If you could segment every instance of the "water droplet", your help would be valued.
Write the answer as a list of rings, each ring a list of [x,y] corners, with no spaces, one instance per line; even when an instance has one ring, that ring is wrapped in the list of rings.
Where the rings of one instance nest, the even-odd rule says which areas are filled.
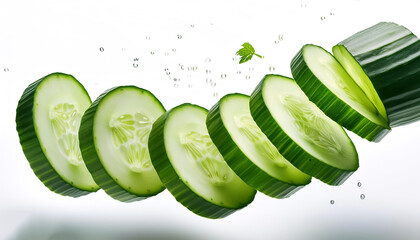
[[[211,78],[207,78],[206,81],[206,83],[211,83],[212,81],[212,79]]]
[[[189,25],[192,27],[190,28],[194,28],[195,27],[194,24]]]
[[[240,72],[239,70],[235,73],[240,74],[241,74],[241,70]]]
[[[165,52],[164,55],[167,56],[169,55],[169,52]]]
[[[326,17],[320,17],[321,21],[326,19]]]
[[[193,70],[192,69],[192,66],[188,66],[187,69],[189,71]]]
[[[193,66],[192,70],[195,71],[199,68],[197,66]]]
[[[301,8],[306,8],[306,4],[301,4]]]
[[[365,195],[363,194],[361,194],[360,197],[361,200],[364,200],[365,199]]]
[[[176,83],[174,85],[175,89],[176,88],[180,85]]]
[[[358,187],[361,187],[362,185],[361,181],[360,183],[359,181],[357,184]]]
[[[221,78],[224,79],[228,76],[225,74],[221,74]]]
[[[235,57],[233,57],[232,60],[235,61],[238,59]]]
[[[150,40],[151,39],[150,36],[146,36],[146,40]]]
[[[246,78],[248,80],[251,78],[250,75],[247,75]]]
[[[9,72],[9,68],[4,68],[4,72]]]
[[[283,40],[283,35],[281,34],[278,35],[278,40],[281,41]]]
[[[178,34],[177,37],[178,39],[182,39],[182,35]]]
[[[211,62],[211,58],[209,57],[208,56],[205,60],[206,63],[210,63]]]
[[[275,44],[279,44],[281,42],[279,40],[275,40],[274,42]]]
[[[133,67],[136,68],[138,67],[138,64],[137,63],[133,63]]]
[[[133,58],[133,61],[139,61],[139,58]]]
[[[173,78],[174,83],[175,82],[179,82],[181,80],[178,78]]]
[[[330,12],[330,16],[334,16],[335,14],[336,13]]]
[[[126,51],[126,48],[122,47],[124,48],[121,48],[121,51]]]
[[[193,87],[193,86],[191,83],[186,86],[189,88]]]
[[[213,97],[217,97],[218,95],[217,91],[216,93],[215,91],[213,94]]]
[[[252,72],[254,69],[254,67],[249,67],[249,71]]]
[[[211,82],[211,87],[215,87],[216,86],[216,82]]]
[[[166,72],[166,75],[170,75],[171,74],[168,70],[168,72]]]
[[[334,200],[330,200],[330,204],[333,205],[335,204],[335,201]]]
[[[274,66],[270,66],[269,69],[270,72],[272,72],[276,69],[275,68]]]
[[[101,47],[99,48],[100,52],[103,52],[105,50],[103,49],[105,48]]]
[[[165,73],[166,72],[170,70],[167,68],[164,69]]]
[[[211,72],[211,70],[207,69],[206,72],[206,74],[210,74]]]
[[[149,53],[152,55],[156,54],[152,51]]]
[[[171,50],[174,52],[176,52],[176,49],[174,48]]]

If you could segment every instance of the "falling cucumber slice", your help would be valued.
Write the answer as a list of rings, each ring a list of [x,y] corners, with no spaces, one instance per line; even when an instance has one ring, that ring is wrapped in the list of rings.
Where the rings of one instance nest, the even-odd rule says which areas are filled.
[[[220,99],[220,101],[210,109],[206,121],[209,134],[213,141],[228,164],[243,181],[266,195],[277,198],[285,198],[290,196],[304,186],[310,183],[311,177],[296,168],[282,156],[259,128],[252,118],[249,107],[249,103],[250,97],[242,94],[229,94]]]
[[[387,22],[382,22],[375,25],[353,35],[333,47],[333,54],[351,76],[374,104],[385,119],[389,119],[390,126],[394,127],[411,123],[420,120],[420,41],[413,33],[403,26]]]
[[[152,162],[162,181],[166,187],[178,201],[194,213],[207,218],[222,218],[247,205],[254,199],[256,191],[241,180],[229,167],[210,138],[206,126],[207,110],[196,105],[188,104],[182,104],[167,112],[157,119],[153,125],[149,140],[149,149]]]
[[[333,56],[319,46],[311,45],[304,45],[291,62],[291,70],[295,80],[311,101],[315,103],[326,115],[347,129],[352,131],[361,137],[370,141],[379,142],[390,130],[388,122],[380,113],[363,91],[350,76]]]
[[[125,202],[130,202],[144,199],[157,194],[165,189],[152,165],[147,145],[150,132],[153,123],[165,110],[161,103],[149,91],[133,86],[119,86],[105,92],[96,99],[83,116],[79,133],[81,151],[85,162],[96,183],[109,195],[115,199]]]
[[[313,103],[305,95],[293,79],[277,75],[266,75],[251,95],[250,106],[252,117],[263,132],[285,158],[296,167],[303,172],[312,176],[330,185],[341,185],[352,173],[358,169],[358,156],[354,145],[341,126],[329,118]]]
[[[83,161],[80,151],[78,137],[78,132],[81,118],[86,109],[90,106],[91,102],[90,98],[84,87],[72,76],[62,73],[52,73],[30,84],[25,90],[18,104],[16,112],[16,127],[24,154],[29,162],[32,169],[36,175],[51,191],[65,196],[78,197],[98,190],[99,186],[94,181]]]

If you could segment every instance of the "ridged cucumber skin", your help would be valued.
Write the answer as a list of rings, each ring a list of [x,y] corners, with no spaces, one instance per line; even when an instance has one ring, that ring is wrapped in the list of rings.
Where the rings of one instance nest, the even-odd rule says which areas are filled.
[[[96,149],[94,135],[93,131],[95,115],[98,107],[101,102],[106,96],[108,94],[121,88],[132,87],[130,86],[118,86],[107,90],[98,97],[86,111],[82,118],[79,133],[79,140],[81,152],[86,165],[96,183],[111,197],[122,202],[133,202],[145,199],[152,196],[156,195],[164,190],[164,188],[157,192],[149,195],[144,195],[140,196],[129,192],[119,185],[116,181],[107,171],[102,164]],[[142,91],[149,91],[142,89]]]
[[[420,120],[420,40],[408,29],[398,24],[387,22],[382,22],[357,33],[337,44],[345,47],[358,63],[369,78],[385,107],[390,122],[390,126],[394,127],[408,124]]]
[[[342,170],[331,166],[325,163],[308,153],[290,138],[278,124],[271,114],[264,101],[263,90],[265,79],[272,75],[266,75],[258,85],[251,95],[250,106],[251,114],[254,120],[263,132],[285,158],[297,168],[303,172],[316,178],[330,185],[340,185],[348,179],[358,167],[358,158],[357,161],[357,167],[351,171]]]
[[[291,68],[292,74],[296,82],[311,101],[317,105],[327,116],[342,126],[369,141],[379,142],[392,130],[374,123],[359,113],[329,90],[312,72],[307,65],[303,57],[303,50],[306,45],[300,49],[291,62]]]
[[[210,109],[207,116],[206,123],[209,134],[212,140],[230,167],[242,180],[250,186],[267,195],[274,198],[286,198],[292,195],[306,185],[310,183],[310,180],[303,185],[295,185],[284,182],[271,176],[252,162],[241,150],[235,143],[224,124],[220,114],[220,103],[225,97],[229,97],[231,95],[244,95],[242,94],[231,94],[225,96]]]
[[[31,167],[35,174],[47,188],[56,193],[64,196],[79,197],[96,191],[100,188],[84,189],[78,188],[63,180],[52,166],[44,153],[37,136],[33,119],[34,98],[38,87],[43,80],[53,76],[58,75],[73,79],[75,83],[79,85],[82,90],[89,96],[84,87],[71,75],[60,73],[52,73],[30,84],[24,91],[18,103],[16,111],[16,129],[18,133],[21,145],[24,153]]]
[[[194,192],[183,182],[170,162],[168,157],[164,140],[164,134],[165,124],[172,111],[188,106],[192,106],[199,107],[196,105],[186,103],[178,106],[160,116],[153,124],[148,143],[150,155],[152,163],[158,174],[162,182],[171,194],[174,196],[176,200],[187,208],[192,212],[200,216],[212,219],[216,219],[223,218],[244,207],[248,204],[253,201],[255,195],[253,195],[251,199],[240,208],[236,209],[232,208],[223,207],[210,203]]]

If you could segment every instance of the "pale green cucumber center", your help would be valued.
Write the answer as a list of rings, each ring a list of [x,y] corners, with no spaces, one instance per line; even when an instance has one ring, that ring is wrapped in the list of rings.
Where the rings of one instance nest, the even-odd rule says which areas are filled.
[[[199,133],[194,131],[189,132],[180,134],[180,142],[185,148],[189,158],[193,159],[197,164],[202,172],[208,177],[209,181],[215,185],[222,185],[232,180],[233,174],[231,170],[227,165],[223,158],[213,143],[208,135],[203,135]]]
[[[148,147],[148,140],[153,122],[165,111],[162,107],[150,93],[145,92],[133,87],[121,87],[107,94],[99,103],[95,114],[93,128],[95,149],[101,163],[104,168],[116,183],[129,192],[134,194],[146,196],[161,191],[163,186],[157,173],[151,163]]]
[[[335,96],[339,98],[355,110],[373,122],[386,128],[389,128],[388,123],[382,116],[377,109],[363,91],[356,83],[335,58],[323,49],[316,46],[308,45],[304,47],[303,53],[305,61],[312,72]]]
[[[329,123],[324,116],[323,112],[318,108],[312,102],[304,101],[292,95],[279,95],[280,102],[287,111],[290,116],[294,121],[295,128],[297,129],[300,137],[306,141],[312,143],[317,146],[319,150],[327,152],[332,151],[333,153],[340,154],[342,148],[335,138],[331,128],[330,129]]]
[[[181,180],[196,194],[207,201],[219,206],[234,208],[241,206],[251,198],[254,194],[255,190],[242,181],[232,170],[227,164],[209,136],[206,125],[207,110],[194,105],[181,106],[170,113],[166,121],[164,129],[164,139],[166,152],[171,165]]]
[[[378,110],[382,117],[388,122],[388,117],[384,106],[371,81],[361,67],[354,58],[348,51],[345,47],[341,45],[336,45],[338,46],[333,47],[333,53],[335,57],[353,79],[364,92],[370,100]]]
[[[357,166],[357,154],[351,141],[342,128],[335,122],[326,116],[315,104],[311,102],[296,83],[296,82],[290,79],[278,77],[270,77],[265,80],[265,84],[263,90],[264,101],[271,114],[284,132],[298,145],[312,156],[329,165],[345,170],[354,170]]]
[[[151,162],[147,144],[153,121],[148,117],[141,113],[136,113],[134,114],[126,114],[113,118],[109,122],[109,126],[111,129],[114,146],[116,150],[120,153],[120,158],[123,163],[133,171],[139,173],[151,167]]]
[[[78,136],[81,118],[84,112],[91,104],[89,97],[83,88],[71,77],[59,75],[52,75],[42,81],[38,87],[34,99],[33,120],[36,133],[40,144],[44,153],[51,165],[63,180],[80,189],[93,190],[100,188],[96,184],[83,161],[80,150]]]
[[[81,114],[77,110],[73,104],[65,103],[61,103],[56,105],[50,109],[50,119],[55,138],[56,138],[60,152],[65,156],[65,158],[70,164],[75,165],[83,164],[83,160],[81,154],[78,137],[78,131],[80,124],[81,118]]]
[[[255,148],[262,158],[267,159],[271,161],[276,165],[281,168],[286,167],[287,161],[270,142],[267,138],[262,132],[250,116],[245,114],[243,115],[235,116],[234,121],[236,125],[242,134],[252,142],[255,144]]]

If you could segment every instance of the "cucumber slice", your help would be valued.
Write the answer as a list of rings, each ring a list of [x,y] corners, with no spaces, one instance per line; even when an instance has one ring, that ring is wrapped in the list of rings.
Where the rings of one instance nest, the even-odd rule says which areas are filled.
[[[388,122],[379,112],[363,91],[348,74],[335,58],[329,53],[320,47],[313,45],[304,45],[291,62],[291,66],[292,74],[296,81],[311,101],[315,103],[325,114],[338,123],[349,130],[370,141],[379,142],[390,130]]]
[[[165,186],[180,203],[196,214],[209,218],[222,218],[247,205],[254,199],[256,191],[241,180],[229,167],[209,137],[206,125],[207,110],[199,106],[190,104],[183,104],[160,116],[153,125],[149,141],[149,148],[152,162]]]
[[[277,75],[266,75],[251,95],[250,106],[252,116],[260,128],[268,138],[277,148],[281,154],[295,166],[302,171],[330,185],[339,185],[345,181],[358,167],[358,156],[354,145],[341,126],[329,118],[313,103],[305,95],[293,79]]]
[[[32,169],[38,178],[52,191],[62,195],[76,197],[82,196],[99,189],[86,167],[81,156],[78,140],[78,133],[81,117],[85,111],[91,104],[90,98],[84,87],[72,76],[62,73],[53,73],[34,82],[27,87],[19,101],[16,112],[16,127],[24,154],[29,162]]]
[[[130,202],[144,199],[155,195],[165,189],[152,165],[147,144],[152,124],[165,110],[161,103],[149,91],[133,86],[120,86],[108,90],[98,97],[85,113],[82,119],[79,135],[82,154],[88,168],[96,182],[106,193],[115,199],[125,202]]]
[[[341,64],[375,105],[383,117],[389,120],[390,126],[394,127],[411,123],[420,120],[420,40],[410,31],[403,26],[387,22],[382,22],[375,25],[353,35],[333,47],[333,54]]]
[[[242,94],[229,94],[220,99],[220,101],[210,109],[206,121],[209,134],[213,141],[228,164],[242,180],[252,187],[269,196],[277,198],[285,198],[290,196],[311,181],[311,177],[296,168],[281,155],[273,144],[268,139],[253,120],[250,112],[249,105],[250,97]]]

